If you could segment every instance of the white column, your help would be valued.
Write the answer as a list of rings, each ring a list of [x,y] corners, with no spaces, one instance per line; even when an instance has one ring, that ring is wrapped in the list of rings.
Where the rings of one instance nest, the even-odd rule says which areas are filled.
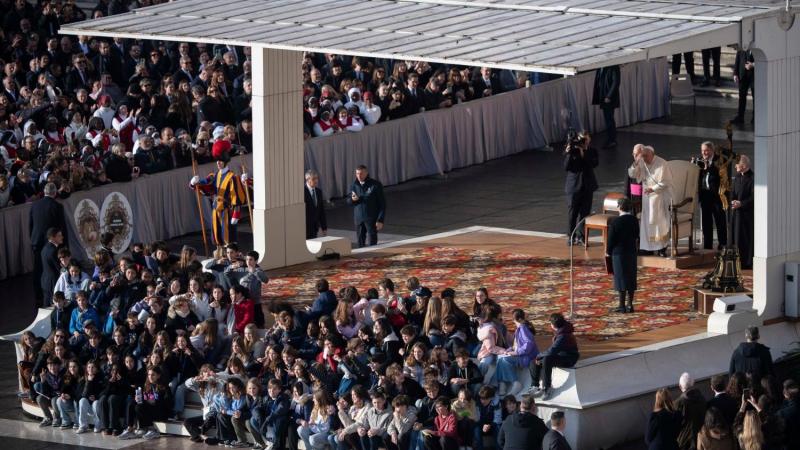
[[[313,259],[306,246],[305,233],[305,217],[303,189],[304,153],[302,115],[301,53],[296,51],[276,50],[253,47],[252,52],[252,89],[253,143],[254,214],[253,221],[254,249],[262,255],[261,266],[265,268],[277,268],[309,261]]]
[[[784,296],[784,262],[800,260],[800,18],[796,19],[793,27],[787,31],[780,29],[776,17],[766,17],[755,21],[753,49],[756,61],[755,86],[755,203],[754,304],[764,320],[783,316]]]

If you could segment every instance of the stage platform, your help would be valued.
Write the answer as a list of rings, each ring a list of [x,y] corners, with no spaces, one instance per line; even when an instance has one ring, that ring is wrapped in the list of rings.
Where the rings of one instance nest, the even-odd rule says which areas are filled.
[[[475,226],[356,250],[348,258],[307,263],[269,272],[271,283],[265,286],[265,302],[280,298],[292,298],[310,302],[312,293],[301,289],[293,292],[284,292],[284,286],[276,283],[304,278],[310,284],[314,276],[326,276],[338,290],[344,282],[356,285],[360,292],[387,274],[396,283],[398,293],[403,293],[404,280],[413,274],[418,276],[423,284],[455,288],[458,293],[456,300],[465,310],[470,304],[474,289],[481,286],[478,281],[485,282],[492,298],[497,298],[502,306],[506,297],[514,297],[514,292],[496,295],[492,277],[451,277],[444,268],[438,272],[436,267],[457,265],[459,260],[469,267],[464,255],[480,257],[511,254],[511,264],[518,267],[531,262],[530,271],[551,271],[544,265],[551,260],[560,273],[547,273],[550,279],[543,283],[541,292],[532,289],[525,293],[539,300],[553,299],[553,308],[537,307],[535,311],[569,313],[568,266],[570,251],[564,235],[493,227]],[[622,321],[647,321],[648,313],[663,314],[659,309],[668,308],[677,309],[674,316],[635,328],[636,332],[600,333],[582,333],[579,326],[578,337],[582,359],[630,349],[705,332],[706,326],[705,317],[694,310],[692,288],[696,287],[699,276],[710,269],[712,262],[705,252],[692,256],[694,262],[709,261],[686,272],[674,269],[674,262],[668,258],[640,257],[640,263],[645,262],[654,269],[647,277],[652,278],[666,273],[676,281],[691,281],[683,286],[670,285],[668,280],[657,284],[659,290],[677,290],[682,299],[669,298],[670,306],[659,304],[651,309],[643,289],[639,291],[645,297],[636,303],[637,312],[630,315],[610,313],[610,309],[616,306],[616,293],[611,288],[611,276],[597,271],[603,263],[604,252],[598,240],[586,249],[582,246],[574,246],[576,311],[578,323],[612,317],[615,323]],[[404,256],[429,251],[435,254],[438,248],[451,257],[439,260],[433,255],[427,259],[430,273],[428,277],[418,273],[423,258],[408,265]],[[544,316],[532,318],[538,332],[536,339],[540,348],[546,348],[552,338]],[[590,280],[578,273],[588,264],[593,269]],[[475,266],[474,270],[497,270],[502,277],[502,268]],[[462,286],[444,286],[444,281],[436,278],[447,278]],[[513,306],[525,306],[525,297],[514,299]],[[361,272],[349,279],[341,273],[351,270]],[[372,268],[369,260],[382,260],[377,266],[393,266]],[[399,266],[411,267],[406,275]],[[602,285],[592,277],[602,277]],[[534,259],[526,262],[525,255]]]

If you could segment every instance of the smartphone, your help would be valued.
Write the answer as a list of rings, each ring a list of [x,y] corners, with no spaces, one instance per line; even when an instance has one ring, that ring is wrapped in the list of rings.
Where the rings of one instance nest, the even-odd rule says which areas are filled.
[[[750,388],[746,388],[744,389],[743,390],[743,395],[745,399],[751,398],[752,392]]]

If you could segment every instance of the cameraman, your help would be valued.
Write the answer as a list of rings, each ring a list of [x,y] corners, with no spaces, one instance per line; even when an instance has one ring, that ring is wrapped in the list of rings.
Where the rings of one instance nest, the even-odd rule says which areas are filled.
[[[583,227],[579,227],[572,241],[572,233],[578,223],[587,216],[591,210],[593,192],[599,187],[593,170],[599,163],[598,153],[595,148],[591,147],[591,135],[585,131],[578,134],[573,130],[569,130],[567,138],[563,166],[567,174],[565,182],[565,192],[567,196],[568,215],[567,246],[584,244],[584,238]]]

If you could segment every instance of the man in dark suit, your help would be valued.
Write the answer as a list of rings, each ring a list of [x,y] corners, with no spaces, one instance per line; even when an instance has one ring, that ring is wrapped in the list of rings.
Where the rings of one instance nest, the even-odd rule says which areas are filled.
[[[543,438],[541,449],[545,450],[572,450],[563,433],[566,425],[566,419],[563,411],[554,411],[551,415],[551,428]]]
[[[311,239],[315,238],[320,234],[325,237],[327,233],[327,225],[323,194],[320,188],[318,187],[319,177],[318,173],[314,170],[308,170],[305,175],[304,197],[305,201],[306,233],[306,238]]]
[[[487,67],[482,67],[480,70],[480,76],[472,80],[472,85],[475,97],[480,98],[493,95],[496,95],[502,92],[502,87],[498,76],[494,74],[491,68]]]
[[[618,65],[598,69],[595,76],[592,103],[594,105],[598,105],[602,110],[606,127],[607,141],[603,148],[611,148],[616,146],[616,127],[614,115],[614,110],[620,107],[619,89],[621,76],[620,69]]]
[[[86,56],[82,54],[75,54],[73,57],[73,68],[67,74],[65,80],[65,86],[66,92],[70,95],[75,94],[80,89],[85,89],[91,92],[92,84],[94,80],[88,68]]]
[[[354,207],[354,216],[359,248],[367,246],[366,238],[369,233],[369,245],[376,245],[378,240],[378,232],[383,228],[385,216],[385,200],[382,183],[369,177],[367,167],[361,164],[355,170],[356,178],[351,187],[350,196],[346,202]]]
[[[701,221],[703,237],[703,248],[708,249],[713,249],[713,238],[714,224],[716,226],[718,241],[718,250],[727,244],[727,225],[719,190],[721,180],[713,142],[707,141],[701,144],[701,159],[693,158],[693,162],[700,168],[699,181],[699,198],[701,210]]]
[[[726,390],[728,380],[725,375],[714,375],[709,382],[714,395],[707,403],[707,409],[714,407],[718,409],[726,421],[729,427],[733,427],[733,423],[741,402],[741,399],[735,399],[728,394]]]
[[[751,169],[749,156],[741,155],[739,161],[736,165],[736,175],[733,180],[732,198],[731,205],[733,210],[732,225],[732,238],[739,251],[742,269],[752,269],[754,248],[754,175]]]
[[[419,75],[414,72],[408,75],[408,87],[406,90],[406,98],[409,110],[413,113],[417,113],[425,110],[426,100],[424,89],[420,87]]]
[[[41,286],[41,278],[43,269],[41,259],[42,250],[48,241],[48,229],[55,228],[64,232],[66,229],[66,223],[63,206],[55,200],[58,193],[58,189],[54,183],[47,183],[44,188],[44,197],[32,204],[29,214],[29,230],[34,260],[34,269],[33,273],[34,289],[37,307],[41,306],[44,298]]]
[[[599,165],[598,153],[591,145],[591,139],[589,134],[585,132],[570,138],[565,151],[563,166],[567,174],[565,181],[565,191],[568,203],[568,227],[567,232],[568,240],[567,245],[580,244],[584,241],[582,227],[578,227],[574,243],[571,239],[577,224],[587,216],[591,210],[593,192],[599,187],[593,169]]]
[[[498,440],[501,450],[540,450],[542,442],[548,430],[543,420],[536,415],[536,406],[534,398],[528,395],[523,395],[520,405],[520,410],[506,418],[500,429]]]
[[[744,121],[744,115],[746,107],[748,90],[754,98],[754,57],[751,50],[741,51],[737,51],[734,68],[734,80],[737,84],[739,88],[739,99],[737,115],[730,122],[741,125]]]
[[[633,303],[634,293],[637,287],[637,242],[639,235],[639,220],[631,213],[632,207],[631,201],[627,198],[620,198],[617,203],[621,215],[610,222],[608,233],[608,239],[606,251],[606,257],[610,256],[612,260],[615,288],[619,293],[619,306],[613,311],[619,313],[633,312]],[[627,308],[625,304],[626,292],[628,301]]]
[[[51,306],[55,286],[61,274],[61,265],[58,256],[58,251],[64,240],[63,232],[59,229],[54,227],[47,230],[47,242],[44,246],[39,256],[41,262],[42,270],[41,278],[34,279],[40,284],[40,288],[43,294],[43,300],[41,305],[36,305],[47,307]]]

